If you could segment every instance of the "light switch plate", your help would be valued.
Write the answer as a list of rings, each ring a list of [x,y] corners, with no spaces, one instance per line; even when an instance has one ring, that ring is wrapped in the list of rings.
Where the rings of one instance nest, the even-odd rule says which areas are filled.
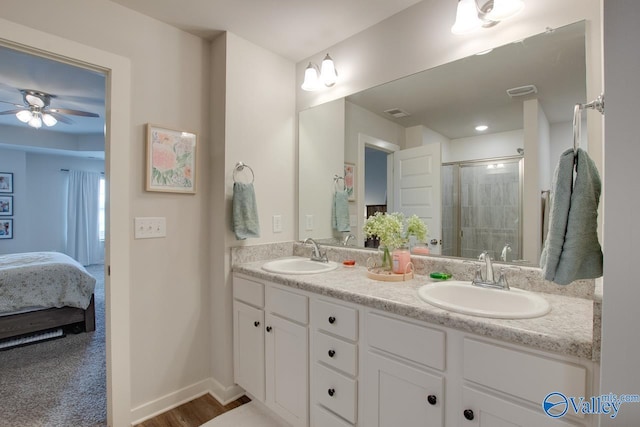
[[[282,220],[282,216],[280,215],[273,215],[272,220],[272,228],[274,233],[280,233],[283,231]]]
[[[307,214],[305,220],[306,218],[306,223],[305,230],[308,231],[312,231],[314,227],[314,216],[311,214]]]
[[[161,238],[166,237],[166,217],[136,217],[134,220],[134,235],[135,239]]]

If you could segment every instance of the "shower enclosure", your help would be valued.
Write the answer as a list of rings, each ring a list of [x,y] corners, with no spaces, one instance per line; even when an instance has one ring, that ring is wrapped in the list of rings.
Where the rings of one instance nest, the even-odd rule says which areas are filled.
[[[522,156],[487,160],[446,163],[442,165],[442,224],[443,232],[442,251],[443,255],[470,258],[477,258],[480,253],[487,250],[492,259],[500,260],[504,252],[509,262],[517,261],[522,258],[522,201],[523,161]],[[505,245],[509,245],[510,251],[504,251]]]

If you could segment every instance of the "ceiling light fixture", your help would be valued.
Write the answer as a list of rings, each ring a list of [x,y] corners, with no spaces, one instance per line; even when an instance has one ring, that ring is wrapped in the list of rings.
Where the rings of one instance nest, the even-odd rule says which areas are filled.
[[[488,127],[487,125],[477,125],[475,128],[476,131],[481,132],[485,131],[489,128]]]
[[[321,69],[315,64],[309,61],[309,64],[305,70],[305,76],[301,88],[306,91],[315,91],[325,87],[333,87],[336,83],[338,74],[336,70],[334,62],[330,56],[327,53],[321,64]]]
[[[477,0],[458,0],[455,24],[451,28],[451,32],[457,35],[469,33],[481,28],[488,28],[496,25],[501,21],[508,19],[514,16],[524,8],[524,4],[523,0],[489,0],[481,6],[478,5]]]

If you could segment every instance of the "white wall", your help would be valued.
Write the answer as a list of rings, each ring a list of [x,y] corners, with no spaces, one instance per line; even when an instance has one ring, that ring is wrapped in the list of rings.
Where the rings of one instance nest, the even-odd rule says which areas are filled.
[[[637,190],[640,174],[637,161],[640,156],[640,134],[638,130],[638,101],[640,97],[640,85],[637,80],[640,73],[640,57],[637,53],[637,45],[640,38],[640,3],[635,0],[604,0],[604,70],[606,91],[605,164],[605,181],[606,203],[604,209],[604,289],[602,327],[601,388],[602,393],[629,394],[640,394],[640,370],[637,365],[640,358],[640,343],[637,332],[637,326],[640,321],[638,306],[640,291],[637,266],[640,255],[640,229],[637,224],[640,213],[640,195]],[[604,415],[600,419],[602,426],[640,426],[640,403],[628,403],[622,405],[619,415],[614,419]]]
[[[371,137],[398,145],[404,148],[405,142],[404,128],[392,121],[384,118],[365,109],[357,105],[347,101],[346,106],[346,142],[344,150],[345,154],[345,161],[357,164],[358,154],[358,134],[363,133]]]
[[[510,157],[518,155],[517,148],[524,148],[524,142],[523,129],[512,131],[486,134],[470,137],[454,139],[449,142],[444,144],[443,155],[442,162],[445,163],[479,159],[487,159],[501,157]]]
[[[129,233],[135,216],[163,216],[167,218],[168,238],[130,241],[131,288],[131,342],[131,407],[136,408],[130,417],[145,416],[157,409],[179,401],[178,392],[195,384],[210,376],[208,237],[208,203],[210,186],[207,167],[209,118],[208,79],[209,57],[208,43],[199,38],[105,0],[87,2],[76,0],[62,0],[54,2],[36,0],[27,4],[17,0],[7,0],[2,3],[2,18],[129,59],[131,64],[131,88],[130,141],[127,156],[111,159],[126,168],[132,179],[129,185]],[[195,196],[144,192],[145,149],[144,125],[148,122],[196,132],[199,136],[198,192]],[[120,112],[112,110],[111,115],[117,116]]]
[[[212,137],[213,149],[211,154],[212,184],[212,197],[209,209],[206,213],[211,225],[211,251],[209,255],[211,274],[211,312],[212,328],[209,342],[212,356],[210,362],[215,384],[222,399],[230,399],[238,391],[233,382],[232,324],[232,301],[230,265],[230,247],[270,242],[290,241],[295,239],[297,210],[296,198],[297,178],[296,172],[297,158],[295,139],[296,116],[295,111],[295,64],[231,33],[227,32],[213,41],[212,50],[211,96],[212,102]],[[233,180],[232,176],[235,165],[239,160],[252,167],[255,174],[255,188],[261,231],[261,238],[238,241],[230,230]],[[283,232],[273,233],[271,225],[272,215],[281,215]],[[255,79],[255,69],[260,69],[261,79]]]
[[[437,143],[441,144],[441,146],[449,144],[450,140],[443,135],[427,127],[420,125],[405,128],[406,143],[404,148],[410,148],[425,145]]]

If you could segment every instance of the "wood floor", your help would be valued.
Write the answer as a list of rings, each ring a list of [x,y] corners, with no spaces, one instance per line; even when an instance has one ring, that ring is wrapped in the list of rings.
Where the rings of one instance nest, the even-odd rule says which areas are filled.
[[[248,397],[244,396],[224,406],[217,402],[209,393],[199,398],[195,399],[169,411],[136,425],[135,427],[198,427],[217,416],[250,401]]]

